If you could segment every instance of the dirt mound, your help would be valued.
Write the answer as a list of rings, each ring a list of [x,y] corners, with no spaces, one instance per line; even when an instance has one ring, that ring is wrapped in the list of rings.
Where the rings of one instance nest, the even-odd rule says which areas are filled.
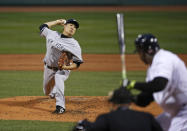
[[[107,102],[107,97],[105,96],[66,96],[66,113],[64,114],[58,115],[52,114],[52,113],[55,108],[55,100],[53,99],[49,99],[48,97],[44,96],[20,96],[16,97],[0,99],[0,119],[9,120],[32,120],[53,121],[74,122],[87,118],[92,121],[94,121],[97,116],[102,113],[105,113],[109,111],[109,106]],[[155,116],[161,113],[162,111],[158,106],[157,104],[153,103],[151,105],[145,108],[139,108],[133,105],[132,106],[133,109],[141,110],[143,111],[147,111],[155,115]]]

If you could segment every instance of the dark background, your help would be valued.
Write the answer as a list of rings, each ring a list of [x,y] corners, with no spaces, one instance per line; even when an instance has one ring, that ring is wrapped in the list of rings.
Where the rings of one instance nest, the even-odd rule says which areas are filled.
[[[11,6],[18,5],[37,5],[57,5],[61,6],[76,5],[110,5],[128,5],[126,6],[133,5],[167,5],[187,5],[187,0],[0,0],[0,4],[1,6],[6,5],[13,5]]]

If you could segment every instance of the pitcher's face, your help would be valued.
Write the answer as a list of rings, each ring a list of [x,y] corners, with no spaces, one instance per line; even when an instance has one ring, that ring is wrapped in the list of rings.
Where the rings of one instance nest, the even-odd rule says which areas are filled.
[[[75,34],[76,30],[76,28],[74,24],[69,23],[65,25],[64,24],[64,29],[63,34],[67,36],[71,37]]]

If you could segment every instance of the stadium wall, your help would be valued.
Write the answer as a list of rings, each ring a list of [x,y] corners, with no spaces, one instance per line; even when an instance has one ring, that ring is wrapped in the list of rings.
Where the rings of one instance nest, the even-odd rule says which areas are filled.
[[[2,6],[6,5],[5,6],[9,5],[7,6],[13,5],[11,6],[20,5],[18,6],[23,5],[23,6],[27,5],[29,6],[36,5],[48,5],[46,6],[53,5],[65,6],[74,5],[99,5],[97,6],[102,5],[100,6],[107,5],[122,5],[126,6],[135,5],[160,5],[158,6],[167,5],[187,5],[187,0],[0,0],[0,5]]]

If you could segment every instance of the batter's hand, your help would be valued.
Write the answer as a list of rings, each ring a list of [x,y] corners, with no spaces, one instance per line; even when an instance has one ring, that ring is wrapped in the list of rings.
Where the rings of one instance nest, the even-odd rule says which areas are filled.
[[[64,26],[66,22],[66,20],[64,19],[58,19],[57,21],[56,19],[57,25],[61,25]]]
[[[134,80],[129,81],[129,79],[126,85],[126,89],[130,90],[133,89],[136,83],[136,81]]]

